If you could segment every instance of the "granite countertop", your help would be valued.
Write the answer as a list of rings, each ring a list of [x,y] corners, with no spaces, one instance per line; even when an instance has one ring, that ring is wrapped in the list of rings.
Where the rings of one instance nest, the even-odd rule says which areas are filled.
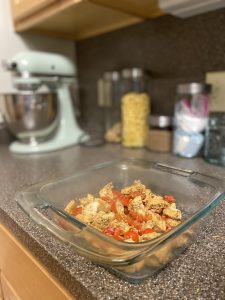
[[[160,154],[152,153],[144,149],[126,149],[116,145],[107,145],[102,147],[92,148],[75,146],[64,150],[42,155],[14,155],[10,153],[5,145],[0,145],[1,180],[0,185],[1,196],[0,201],[0,222],[8,227],[23,244],[32,251],[32,252],[67,289],[79,300],[86,299],[162,299],[225,299],[225,202],[219,205],[210,216],[206,229],[198,238],[180,257],[169,264],[167,268],[140,284],[130,284],[116,277],[101,267],[78,255],[71,246],[65,244],[52,235],[44,228],[36,224],[20,209],[15,201],[15,194],[26,187],[35,182],[72,173],[94,164],[121,157],[134,157],[160,161],[186,169],[191,169],[216,176],[225,177],[225,168],[208,164],[200,158],[192,159],[182,159],[169,154]]]

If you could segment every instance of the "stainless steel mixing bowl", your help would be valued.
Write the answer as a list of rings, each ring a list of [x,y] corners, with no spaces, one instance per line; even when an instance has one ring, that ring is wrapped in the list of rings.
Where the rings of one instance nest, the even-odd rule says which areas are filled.
[[[51,138],[54,134],[57,128],[58,124],[58,106],[57,95],[54,93],[40,93],[32,91],[21,91],[15,94],[6,94],[0,95],[0,107],[3,117],[8,128],[15,136],[18,139],[24,143],[37,143],[42,142]]]

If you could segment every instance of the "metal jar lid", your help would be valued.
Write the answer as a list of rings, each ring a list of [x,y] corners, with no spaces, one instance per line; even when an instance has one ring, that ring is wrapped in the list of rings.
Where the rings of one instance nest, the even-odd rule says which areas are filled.
[[[193,82],[194,83],[188,83],[180,84],[178,85],[176,90],[178,94],[193,94],[191,95],[202,93],[210,93],[211,89],[211,85],[210,84],[206,84]]]
[[[113,71],[109,72],[110,71],[106,72],[103,74],[103,78],[106,80],[111,81],[118,81],[120,78],[120,73],[117,71]]]
[[[129,69],[123,69],[121,72],[122,78],[128,79],[129,78],[140,78],[144,76],[145,72],[143,69],[139,68],[131,68]]]
[[[171,116],[159,115],[150,115],[149,120],[150,127],[161,128],[168,128],[172,127],[173,123],[173,118]]]

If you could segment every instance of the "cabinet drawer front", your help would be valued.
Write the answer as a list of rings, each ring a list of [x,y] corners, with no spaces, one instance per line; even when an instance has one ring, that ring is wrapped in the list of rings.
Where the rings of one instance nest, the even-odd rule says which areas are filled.
[[[26,249],[23,246],[5,227],[0,224],[0,269],[9,284],[6,286],[10,286],[10,290],[13,290],[18,299],[29,300],[51,299],[58,300],[70,300],[74,299],[61,285],[58,281],[51,276],[45,267],[41,265],[33,255]],[[5,285],[5,290],[9,290]]]

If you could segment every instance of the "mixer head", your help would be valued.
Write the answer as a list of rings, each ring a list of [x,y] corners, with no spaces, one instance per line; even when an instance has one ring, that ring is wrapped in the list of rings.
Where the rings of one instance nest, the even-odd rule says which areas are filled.
[[[75,80],[76,74],[76,70],[73,62],[68,58],[63,55],[45,52],[33,51],[25,51],[17,54],[9,60],[3,62],[5,68],[13,73],[14,79],[14,84],[17,89],[24,90],[35,90],[43,84],[52,85],[57,84],[57,82],[63,79],[67,79],[71,81]]]

